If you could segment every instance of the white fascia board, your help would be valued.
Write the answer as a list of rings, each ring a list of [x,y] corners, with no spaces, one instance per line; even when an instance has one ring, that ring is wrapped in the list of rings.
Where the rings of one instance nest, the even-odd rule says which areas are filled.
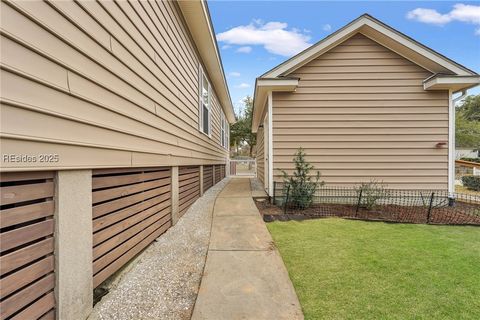
[[[292,87],[294,90],[298,85],[299,80],[297,79],[264,79],[260,78],[257,82],[256,86],[268,87],[272,87],[272,90],[275,90],[275,88],[286,87]]]
[[[258,131],[258,128],[262,121],[261,117],[263,115],[266,102],[268,97],[271,92],[290,92],[295,91],[298,85],[299,79],[257,79],[255,90],[254,103],[253,117],[252,122],[252,132],[255,133]]]
[[[273,78],[287,73],[307,63],[312,60],[319,55],[333,47],[338,43],[342,42],[346,38],[353,33],[363,25],[364,17],[356,22],[337,33],[326,39],[317,45],[312,46],[292,59],[272,70],[268,73],[263,75],[262,78]]]
[[[411,50],[450,71],[458,75],[472,75],[476,74],[458,66],[447,58],[419,44],[415,41],[398,32],[391,30],[385,26],[367,17],[363,17],[340,30],[313,46],[263,75],[262,78],[274,78],[282,75],[285,76],[319,56],[358,32],[361,32],[362,27],[367,26],[393,40],[399,44]],[[368,35],[374,40],[374,35]],[[393,47],[389,49],[397,52]]]
[[[365,24],[379,32],[394,40],[404,46],[412,50],[451,71],[458,75],[472,75],[472,73],[465,70],[459,67],[451,62],[447,59],[422,46],[400,34],[389,29],[385,27],[370,19],[366,19]]]
[[[480,76],[447,76],[437,75],[424,80],[423,85],[425,90],[451,90],[454,92],[456,92],[474,87],[480,84]]]
[[[219,52],[207,5],[204,0],[198,0],[196,1],[176,1],[186,22],[189,32],[197,48],[209,79],[212,83],[215,93],[226,116],[230,124],[236,121],[232,103]]]
[[[262,117],[267,97],[267,95],[268,91],[261,87],[256,87],[255,89],[254,100],[253,112],[252,121],[252,133],[257,133],[259,127],[262,121]]]

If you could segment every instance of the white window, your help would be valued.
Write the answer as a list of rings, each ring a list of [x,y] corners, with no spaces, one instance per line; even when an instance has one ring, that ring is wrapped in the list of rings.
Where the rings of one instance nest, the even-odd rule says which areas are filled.
[[[223,147],[226,147],[226,130],[225,125],[226,127],[225,120],[225,116],[223,110],[221,110],[221,122],[220,120],[221,127],[221,132],[220,136],[221,144]]]
[[[225,121],[226,125],[226,149],[229,150],[229,125],[228,121]]]
[[[229,148],[229,125],[223,110],[221,110],[221,122],[220,120],[221,126],[221,132],[220,137],[221,141],[221,145],[228,150]]]
[[[209,136],[211,136],[211,87],[201,67],[199,69],[199,102],[200,100],[199,107],[199,130]]]

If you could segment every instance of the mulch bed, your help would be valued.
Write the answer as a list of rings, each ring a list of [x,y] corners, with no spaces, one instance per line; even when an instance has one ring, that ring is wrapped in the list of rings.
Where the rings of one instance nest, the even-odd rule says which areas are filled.
[[[428,215],[428,208],[420,206],[380,205],[371,210],[363,208],[359,208],[358,213],[355,205],[345,204],[315,204],[304,210],[300,210],[292,208],[288,208],[284,214],[284,208],[271,204],[268,200],[264,201],[255,201],[257,207],[261,213],[265,222],[295,220],[299,221],[309,219],[314,219],[330,217],[338,217],[365,220],[383,221],[405,223],[427,223]],[[429,224],[476,225],[480,225],[480,205],[476,204],[470,204],[457,201],[453,206],[435,207],[431,209]]]

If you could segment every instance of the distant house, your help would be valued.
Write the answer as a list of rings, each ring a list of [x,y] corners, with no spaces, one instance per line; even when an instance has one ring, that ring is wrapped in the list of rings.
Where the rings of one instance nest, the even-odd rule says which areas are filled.
[[[457,160],[463,158],[480,158],[480,150],[470,149],[457,148],[455,151],[455,159]]]
[[[92,307],[93,290],[172,226],[205,191],[225,177],[229,154],[229,124],[236,121],[206,1],[135,1],[2,1],[0,5],[1,19],[1,204],[2,296],[0,318],[56,319],[86,319]]]
[[[454,116],[452,94],[480,84],[480,76],[473,71],[447,58],[368,15],[363,15],[329,36],[257,78],[255,92],[252,130],[257,133],[258,149],[258,174],[269,194],[273,192],[273,181],[281,180],[279,169],[292,170],[292,156],[300,145],[306,150],[307,158],[322,174],[322,178],[330,185],[350,186],[373,178],[385,182],[391,188],[428,189],[447,189],[453,192],[455,167]]]

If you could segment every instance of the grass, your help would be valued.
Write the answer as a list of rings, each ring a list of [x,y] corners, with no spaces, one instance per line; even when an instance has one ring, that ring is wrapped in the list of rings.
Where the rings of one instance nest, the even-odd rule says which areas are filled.
[[[277,222],[266,224],[270,231],[286,265],[303,309],[306,319],[480,319],[480,228],[460,226],[439,226],[356,221],[332,218],[328,219],[307,220],[302,222]]]

